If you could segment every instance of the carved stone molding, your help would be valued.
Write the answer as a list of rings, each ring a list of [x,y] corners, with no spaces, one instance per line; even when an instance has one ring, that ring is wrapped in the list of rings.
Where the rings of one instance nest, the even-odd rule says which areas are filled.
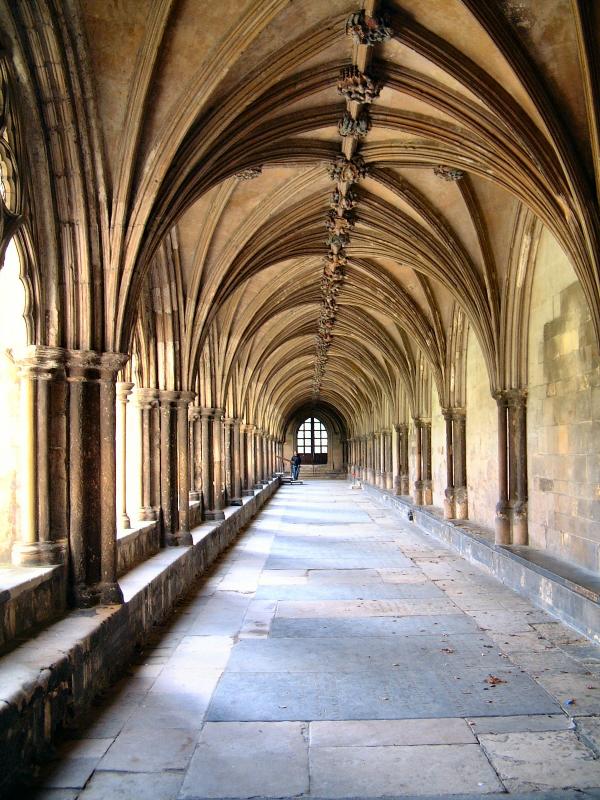
[[[465,172],[459,169],[449,167],[442,165],[437,165],[433,170],[436,176],[448,182],[455,182],[463,179]]]
[[[338,92],[348,100],[364,104],[369,104],[379,96],[381,88],[379,84],[366,74],[361,72],[355,65],[342,69],[337,86]]]
[[[348,112],[345,112],[342,118],[338,124],[338,131],[342,137],[351,136],[354,138],[363,138],[368,132],[370,128],[370,121],[367,111],[362,111],[356,119]]]
[[[346,34],[352,37],[357,44],[369,47],[386,41],[392,36],[393,32],[387,21],[384,17],[372,16],[368,16],[364,9],[350,15],[346,23]]]
[[[262,166],[248,168],[236,173],[235,177],[239,180],[245,181],[254,179],[258,177],[262,174]]]

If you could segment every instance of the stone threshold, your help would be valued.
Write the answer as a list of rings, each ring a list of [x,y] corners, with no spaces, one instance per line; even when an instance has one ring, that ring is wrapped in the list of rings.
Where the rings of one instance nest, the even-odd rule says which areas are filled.
[[[531,603],[553,615],[596,643],[600,643],[600,578],[591,571],[581,568],[532,547],[495,545],[491,531],[466,520],[444,520],[441,510],[433,506],[425,507],[415,505],[409,496],[396,496],[389,492],[365,483],[362,489],[379,502],[406,516],[410,512],[421,529],[453,548],[465,559],[483,568],[507,586],[527,598]]]
[[[225,508],[225,520],[203,523],[192,530],[193,546],[165,548],[128,572],[119,580],[124,596],[124,604],[69,611],[61,620],[48,626],[0,659],[0,797],[22,775],[26,775],[32,762],[43,758],[51,749],[53,740],[60,729],[71,727],[91,705],[95,696],[118,678],[133,658],[136,647],[143,645],[153,628],[169,617],[178,601],[193,589],[211,564],[237,537],[242,529],[279,487],[279,479],[274,479],[251,496],[243,498],[243,505]]]

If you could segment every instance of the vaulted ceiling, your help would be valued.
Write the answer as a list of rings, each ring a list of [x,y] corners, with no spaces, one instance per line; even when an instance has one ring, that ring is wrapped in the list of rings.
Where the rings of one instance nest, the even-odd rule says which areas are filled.
[[[80,5],[102,137],[110,212],[110,275],[106,303],[115,313],[108,340],[124,350],[151,311],[176,315],[177,332],[161,337],[180,341],[172,381],[188,387],[200,376],[209,389],[206,401],[279,427],[300,406],[318,400],[336,407],[350,428],[375,408],[418,407],[420,372],[425,368],[445,403],[457,389],[448,372],[467,329],[476,335],[488,367],[491,390],[515,381],[511,320],[518,316],[527,238],[535,226],[546,226],[573,263],[596,320],[600,319],[599,271],[598,4],[579,0],[397,0],[383,4],[350,0],[222,0],[218,4],[189,0],[88,0]]]

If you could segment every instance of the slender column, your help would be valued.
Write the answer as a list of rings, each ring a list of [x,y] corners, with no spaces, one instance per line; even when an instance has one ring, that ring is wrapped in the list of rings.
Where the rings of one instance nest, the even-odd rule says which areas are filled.
[[[382,485],[382,460],[381,449],[382,451],[381,442],[381,432],[376,432],[374,440],[374,455],[375,485],[380,489]]]
[[[20,539],[13,547],[12,558],[14,564],[26,566],[45,566],[64,563],[66,559],[66,539],[63,531],[55,530],[51,523],[50,464],[50,443],[56,438],[51,428],[52,390],[65,383],[54,378],[63,377],[62,368],[64,352],[58,348],[31,346],[16,354],[19,366],[21,407],[19,420],[21,435],[20,491],[19,502],[21,514]],[[57,475],[53,475],[53,495],[57,494],[59,479]],[[62,517],[66,508],[60,508]]]
[[[362,475],[362,482],[368,482],[369,473],[368,466],[368,438],[365,434],[365,436],[361,437],[361,441],[362,461],[361,459],[362,469],[361,471]]]
[[[155,455],[151,446],[151,432],[152,424],[151,413],[157,403],[157,394],[155,390],[146,388],[139,388],[134,391],[132,400],[138,411],[138,431],[140,451],[139,486],[139,508],[138,517],[140,521],[156,521],[157,515],[152,498],[152,467]]]
[[[433,501],[432,480],[432,465],[431,442],[431,420],[424,420],[422,427],[422,442],[423,464],[423,505],[432,505]]]
[[[224,505],[223,433],[223,409],[214,409],[213,424],[213,481],[214,485],[213,506],[212,510],[205,515],[210,519],[224,519],[224,515],[223,511]]]
[[[201,436],[200,407],[196,405],[190,405],[188,412],[189,430],[190,468],[190,488],[189,499],[193,502],[200,500],[201,496]]]
[[[232,471],[232,496],[230,501],[232,505],[242,505],[242,464],[243,462],[242,443],[240,427],[241,420],[238,418],[234,418],[232,432],[233,454]]]
[[[89,351],[67,351],[67,379],[69,383],[69,479],[70,507],[69,534],[71,577],[71,601],[78,606],[90,606],[100,603],[110,604],[123,602],[123,596],[117,581],[116,516],[116,375],[127,360],[127,356],[113,353],[97,353]]]
[[[508,464],[507,447],[508,443],[507,432],[507,400],[505,392],[499,392],[496,396],[498,411],[498,471],[499,499],[496,507],[495,530],[495,543],[501,545],[507,545],[511,543],[510,522],[510,514],[508,492]]]
[[[177,391],[162,390],[158,392],[160,416],[160,497],[163,545],[174,546],[179,544],[178,538],[179,522],[177,436],[178,429],[177,420],[177,407],[179,396]]]
[[[232,446],[233,426],[234,422],[233,418],[227,417],[223,419],[224,439],[224,476],[226,503],[229,504],[233,495],[233,461]]]
[[[254,425],[250,424],[245,424],[244,429],[245,447],[246,481],[243,490],[244,496],[253,496],[254,492],[255,478],[254,445]]]
[[[400,457],[401,491],[401,495],[406,496],[410,494],[409,461],[409,427],[407,423],[402,423],[400,426],[401,432]]]
[[[443,411],[445,423],[446,445],[446,484],[444,506],[444,517],[447,519],[454,519],[456,515],[455,482],[454,479],[454,457],[453,434],[453,415],[452,410],[447,409]]]
[[[367,482],[373,485],[375,482],[374,457],[374,443],[375,435],[372,433],[367,436]]]
[[[395,495],[401,495],[401,489],[401,426],[397,424],[394,424],[392,430],[391,449],[392,447],[392,490]]]
[[[526,391],[512,390],[508,396],[509,442],[510,471],[511,478],[510,483],[511,489],[510,504],[512,511],[512,540],[515,545],[528,545],[528,523],[527,506],[528,500],[527,467],[526,416],[526,406],[527,396]]]
[[[385,450],[385,489],[390,492],[393,491],[393,483],[392,458],[392,436],[390,431],[386,431],[384,436]]]
[[[178,513],[179,523],[176,544],[181,545],[192,545],[193,541],[190,531],[190,459],[189,436],[189,407],[195,396],[193,392],[181,392],[177,402],[177,435]]]
[[[204,513],[205,518],[210,519],[210,515],[214,510],[213,460],[212,423],[213,410],[210,408],[200,408],[201,435],[201,475],[202,497]]]
[[[131,528],[131,521],[127,511],[127,405],[128,399],[132,391],[134,384],[130,382],[118,382],[116,385],[116,393],[118,404],[118,418],[117,423],[118,439],[117,446],[119,465],[119,505],[118,524],[122,529],[127,529]]]
[[[263,454],[262,443],[262,431],[256,429],[254,437],[255,467],[255,482],[254,489],[262,489],[262,481],[263,471],[262,458]]]
[[[415,439],[415,477],[413,498],[416,505],[423,505],[424,494],[423,493],[423,473],[422,468],[423,464],[422,457],[422,421],[417,418],[414,419]]]
[[[269,479],[269,434],[265,432],[263,435],[263,472],[262,479],[263,483],[267,483]]]
[[[453,450],[454,472],[455,507],[455,518],[460,520],[468,518],[468,496],[466,462],[466,414],[464,409],[454,409],[452,417],[453,423]]]

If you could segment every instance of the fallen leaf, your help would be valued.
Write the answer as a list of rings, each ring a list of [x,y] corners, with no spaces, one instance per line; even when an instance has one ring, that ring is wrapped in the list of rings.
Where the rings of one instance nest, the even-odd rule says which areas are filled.
[[[498,677],[491,674],[485,679],[485,682],[492,686],[494,686],[507,683],[508,682]]]

